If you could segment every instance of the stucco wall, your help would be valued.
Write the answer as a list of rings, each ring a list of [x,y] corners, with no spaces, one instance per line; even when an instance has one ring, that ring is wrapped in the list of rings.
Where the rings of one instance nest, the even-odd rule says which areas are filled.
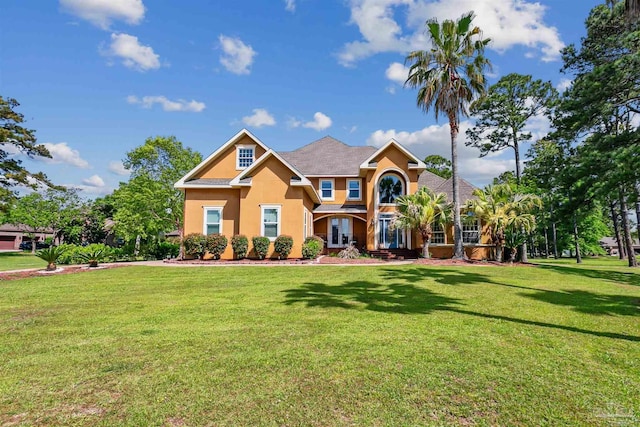
[[[254,142],[250,137],[245,135],[236,143],[228,147],[224,152],[219,155],[193,178],[233,178],[239,174],[240,170],[236,169],[236,147],[239,145],[254,145],[254,155],[256,160],[264,154],[265,150]]]

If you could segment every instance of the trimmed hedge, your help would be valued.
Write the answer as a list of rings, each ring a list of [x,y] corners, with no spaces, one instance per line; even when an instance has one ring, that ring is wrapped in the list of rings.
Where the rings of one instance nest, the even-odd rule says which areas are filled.
[[[224,252],[227,246],[228,242],[227,238],[223,235],[219,234],[211,234],[206,236],[205,241],[205,247],[206,251],[212,255],[215,260],[220,259],[220,255]]]
[[[200,259],[202,259],[206,251],[206,239],[204,235],[200,233],[193,233],[185,236],[183,241],[184,245],[185,253],[189,255],[195,256]]]
[[[247,236],[242,235],[234,235],[231,240],[231,244],[236,258],[238,259],[242,259],[246,257],[248,251],[249,245]]]
[[[254,250],[256,254],[259,259],[264,259],[268,253],[270,242],[269,238],[260,236],[254,236],[252,239]]]
[[[281,235],[276,238],[274,245],[274,249],[279,255],[281,259],[286,259],[291,252],[293,244],[293,237],[286,235]]]

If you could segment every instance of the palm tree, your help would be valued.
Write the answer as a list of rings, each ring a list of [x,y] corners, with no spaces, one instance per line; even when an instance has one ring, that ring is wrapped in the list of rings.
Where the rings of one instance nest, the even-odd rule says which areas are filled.
[[[441,112],[449,118],[451,142],[451,153],[453,188],[454,230],[454,258],[464,258],[463,251],[457,164],[457,148],[456,139],[459,132],[460,115],[468,116],[468,106],[477,97],[485,94],[487,85],[484,73],[485,67],[490,67],[490,63],[484,56],[484,50],[490,39],[482,39],[481,30],[476,26],[471,26],[474,15],[472,11],[455,21],[445,20],[440,25],[436,19],[425,21],[432,46],[430,50],[410,52],[405,60],[405,64],[411,64],[405,85],[414,88],[418,88],[417,105],[427,113],[433,106],[436,120]]]
[[[473,192],[477,199],[468,201],[466,208],[471,211],[485,223],[488,227],[491,240],[496,250],[495,257],[496,261],[502,261],[503,248],[508,234],[511,233],[511,240],[515,241],[517,237],[513,234],[527,233],[531,232],[535,226],[535,216],[530,213],[535,207],[541,207],[542,203],[540,197],[530,194],[522,194],[514,193],[512,187],[508,184],[498,184],[496,185],[489,185],[483,189],[477,189]]]
[[[451,206],[446,200],[446,193],[441,193],[435,194],[426,187],[422,187],[415,194],[402,196],[396,199],[397,208],[392,227],[405,229],[409,230],[414,229],[420,233],[423,242],[422,253],[424,258],[430,258],[429,246],[433,230],[433,225],[438,224],[443,225],[450,220]]]

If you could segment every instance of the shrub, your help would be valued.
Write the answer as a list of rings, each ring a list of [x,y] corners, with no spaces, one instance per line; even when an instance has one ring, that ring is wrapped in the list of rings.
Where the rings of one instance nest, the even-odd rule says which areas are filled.
[[[103,244],[93,244],[83,247],[78,257],[82,262],[89,264],[89,267],[98,267],[99,262],[106,260],[110,255],[110,248]]]
[[[231,244],[234,252],[237,259],[241,259],[245,258],[248,251],[249,246],[247,237],[243,235],[236,235],[232,237]]]
[[[303,258],[312,259],[317,258],[322,251],[324,244],[324,240],[317,236],[311,236],[306,238],[303,244],[302,249],[302,254]]]
[[[267,237],[256,236],[252,238],[254,250],[256,254],[259,259],[264,259],[267,254],[269,249],[270,241]]]
[[[349,246],[338,253],[338,257],[340,258],[347,259],[356,259],[360,257],[360,253],[356,247],[352,245]]]
[[[62,252],[58,259],[58,264],[73,264],[82,262],[79,255],[84,251],[84,247],[78,245],[70,244],[64,244],[57,247],[61,248]]]
[[[282,259],[286,259],[290,253],[292,249],[293,243],[293,237],[286,235],[281,235],[276,238],[274,245],[274,249],[279,255]]]
[[[205,245],[206,251],[213,255],[213,259],[219,259],[221,254],[225,251],[228,243],[226,236],[219,234],[211,234],[206,236],[205,241]]]
[[[201,260],[206,251],[206,239],[204,235],[200,233],[192,233],[184,237],[184,249],[186,254],[190,255],[195,256]]]
[[[155,248],[153,248],[152,254],[155,259],[174,258],[178,256],[180,247],[179,243],[175,243],[168,241],[159,242]]]
[[[64,252],[66,248],[59,246],[49,246],[51,247],[38,251],[36,254],[36,256],[47,262],[47,266],[46,271],[56,271],[56,263],[60,257]]]

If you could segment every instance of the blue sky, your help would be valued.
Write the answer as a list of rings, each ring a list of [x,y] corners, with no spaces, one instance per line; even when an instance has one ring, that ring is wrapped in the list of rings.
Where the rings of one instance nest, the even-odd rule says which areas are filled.
[[[454,18],[471,9],[478,15],[474,22],[493,40],[488,55],[494,66],[490,83],[511,72],[529,74],[563,88],[572,77],[560,74],[559,49],[582,38],[585,18],[598,1],[450,0],[321,0],[219,1],[79,0],[39,1],[4,0],[0,9],[4,20],[0,32],[0,95],[17,99],[30,129],[35,129],[38,141],[47,145],[55,158],[46,162],[25,160],[27,168],[44,171],[56,183],[80,187],[88,198],[108,193],[127,177],[120,164],[126,153],[154,135],[174,135],[185,144],[206,156],[245,126],[270,147],[282,151],[292,150],[329,134],[351,145],[382,145],[393,137],[421,157],[430,154],[449,156],[448,124],[444,119],[436,122],[433,114],[425,114],[415,106],[415,91],[401,87],[406,72],[401,64],[408,50],[427,48],[423,22],[430,17]],[[463,131],[459,145],[461,175],[479,187],[501,172],[514,169],[512,151],[480,159],[477,150],[463,145]],[[543,136],[549,125],[540,117],[529,124],[534,136]],[[465,121],[462,130],[473,123]]]

